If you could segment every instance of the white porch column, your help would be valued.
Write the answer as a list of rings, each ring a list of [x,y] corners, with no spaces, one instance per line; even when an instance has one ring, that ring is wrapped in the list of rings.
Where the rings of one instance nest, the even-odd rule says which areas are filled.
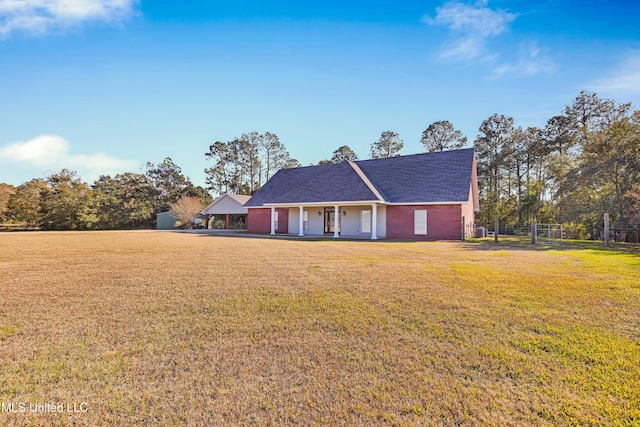
[[[335,206],[334,207],[334,234],[333,238],[338,238],[339,236],[339,231],[340,217],[339,206],[337,205]]]
[[[301,206],[299,208],[299,232],[298,236],[304,236],[304,208],[305,207]]]
[[[270,234],[273,235],[277,234],[276,233],[275,226],[275,207],[271,207],[271,230]]]
[[[377,204],[373,203],[375,204],[372,204],[372,208],[371,229],[371,239],[376,241],[377,237]]]

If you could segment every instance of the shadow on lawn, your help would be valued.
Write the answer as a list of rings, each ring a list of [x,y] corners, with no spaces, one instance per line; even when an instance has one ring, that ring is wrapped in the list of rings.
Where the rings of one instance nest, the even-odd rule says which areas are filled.
[[[550,242],[543,239],[539,239],[537,244],[531,244],[531,237],[499,237],[499,241],[496,243],[493,238],[473,239],[466,240],[463,244],[466,248],[480,250],[506,250],[553,251],[584,250],[597,251],[606,254],[611,254],[624,253],[640,256],[640,245],[627,243],[611,242],[610,246],[606,247],[602,241],[573,240],[555,241]]]
[[[168,232],[178,233],[193,234],[203,237],[226,237],[252,239],[273,240],[284,240],[306,242],[328,241],[339,242],[362,242],[379,243],[392,242],[392,240],[381,239],[377,240],[372,240],[367,238],[351,237],[344,237],[334,238],[332,234],[324,236],[305,236],[301,237],[293,234],[279,234],[275,235],[263,234],[256,234],[250,233],[245,230],[168,230]]]

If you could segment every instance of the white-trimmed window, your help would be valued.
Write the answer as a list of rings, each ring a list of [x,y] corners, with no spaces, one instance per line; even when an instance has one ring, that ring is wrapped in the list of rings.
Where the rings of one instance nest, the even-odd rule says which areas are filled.
[[[303,210],[303,229],[304,231],[308,231],[309,229],[309,212],[305,210],[304,212]]]
[[[274,213],[274,226],[277,233],[278,228],[279,218],[278,220],[279,214],[278,216],[279,212],[276,210]]]
[[[427,210],[414,210],[414,235],[427,235]]]
[[[360,221],[361,219],[360,228],[361,232],[366,233],[370,233],[371,231],[371,211],[369,210],[362,210],[361,212],[361,216]]]

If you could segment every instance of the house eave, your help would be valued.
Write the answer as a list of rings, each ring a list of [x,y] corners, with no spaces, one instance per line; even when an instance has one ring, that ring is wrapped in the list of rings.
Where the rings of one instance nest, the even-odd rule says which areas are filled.
[[[462,201],[446,201],[424,202],[388,202],[385,204],[392,206],[405,206],[410,205],[408,206],[431,205],[458,205],[468,203],[467,199]]]
[[[242,200],[238,200],[238,197],[242,198],[244,196],[238,195],[234,195],[225,193],[202,210],[200,213],[202,215],[211,214],[209,215],[223,214],[244,215],[248,214],[244,207],[244,205],[248,199],[243,203]],[[231,200],[239,206],[229,209],[223,209],[225,210],[217,213],[215,207],[220,204],[227,199]]]
[[[265,203],[260,206],[245,206],[248,208],[282,207],[301,207],[333,206],[337,205],[342,206],[356,206],[376,204],[394,206],[407,206],[442,205],[458,205],[468,203],[468,200],[454,201],[443,201],[421,202],[387,202],[383,200],[362,200],[360,201],[333,201],[311,202],[303,202],[297,203],[293,202],[289,203]]]
[[[310,206],[308,207],[327,206],[333,206],[337,205],[342,206],[355,206],[377,204],[386,204],[386,202],[382,200],[364,200],[362,201],[323,201],[319,202],[281,203],[265,203],[261,206],[247,206],[247,208],[275,207],[303,207]]]

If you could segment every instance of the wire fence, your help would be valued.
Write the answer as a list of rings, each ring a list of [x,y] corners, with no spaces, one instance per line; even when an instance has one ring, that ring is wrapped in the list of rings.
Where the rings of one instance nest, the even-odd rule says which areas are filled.
[[[577,240],[584,239],[584,230],[577,226],[558,224],[537,224],[536,233],[538,239],[558,240],[569,239]],[[640,243],[640,229],[636,227],[617,227],[609,229],[609,239],[613,242]],[[498,227],[497,231],[499,236],[509,236],[532,237],[532,225],[505,225]],[[495,237],[495,225],[485,227],[481,226],[475,227],[475,237]],[[604,230],[601,230],[598,239],[604,241]]]
[[[519,225],[507,226],[499,226],[497,230],[498,230],[498,235],[509,236],[531,236],[531,225],[527,226]],[[477,236],[482,237],[495,236],[495,226],[489,226],[487,227],[477,227],[476,230],[484,230],[480,232],[481,235],[483,231],[485,236]],[[475,235],[479,234],[477,231]]]
[[[640,243],[640,232],[637,228],[627,227],[622,227],[620,228],[610,228],[609,233],[609,237],[610,241],[618,242],[635,243]],[[601,240],[604,240],[604,232],[601,232]]]

